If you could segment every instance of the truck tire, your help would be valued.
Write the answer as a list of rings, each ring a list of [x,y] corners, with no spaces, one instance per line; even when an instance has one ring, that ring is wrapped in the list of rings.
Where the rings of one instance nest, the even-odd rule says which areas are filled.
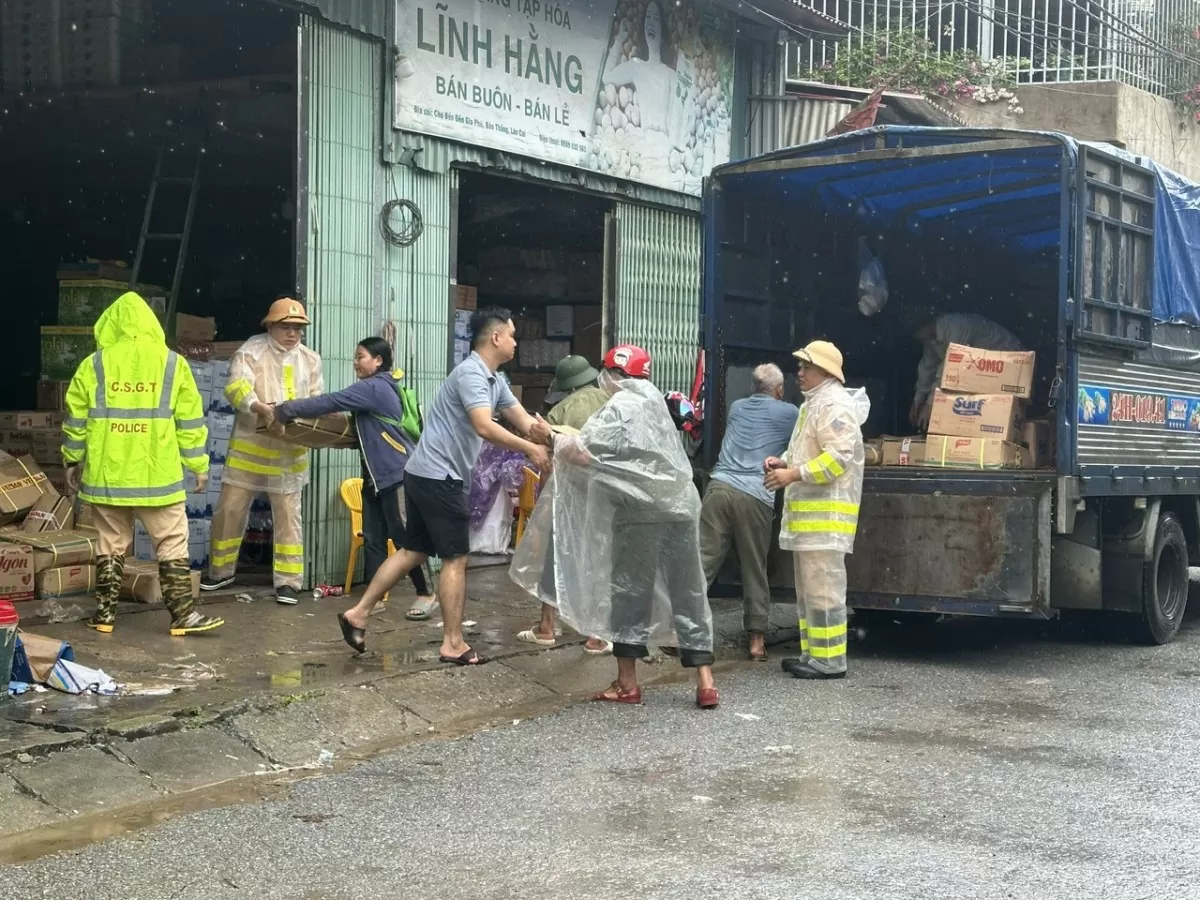
[[[1144,643],[1158,645],[1168,644],[1176,637],[1185,616],[1189,587],[1189,580],[1187,543],[1182,526],[1174,513],[1161,514],[1158,524],[1152,556],[1145,569],[1142,608],[1135,631],[1136,637]]]

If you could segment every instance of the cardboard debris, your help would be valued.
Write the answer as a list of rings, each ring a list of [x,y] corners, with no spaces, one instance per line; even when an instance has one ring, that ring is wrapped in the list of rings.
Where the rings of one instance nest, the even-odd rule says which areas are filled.
[[[1009,394],[1026,400],[1031,397],[1035,362],[1035,354],[1031,351],[992,351],[951,343],[948,347],[940,386],[945,390],[962,393],[985,394]]]
[[[0,599],[15,601],[33,600],[34,596],[34,567],[32,553],[29,547],[17,544],[0,543]]]
[[[39,599],[56,599],[83,595],[93,592],[96,587],[96,567],[90,564],[84,565],[58,567],[44,570],[35,574],[35,586],[36,594]]]
[[[74,503],[70,498],[47,493],[42,495],[27,514],[21,529],[24,533],[39,533],[47,531],[70,531],[75,525]]]
[[[283,428],[282,435],[277,429],[273,431],[266,428],[258,428],[259,433],[268,434],[291,444],[312,449],[333,448],[357,448],[357,442],[352,421],[346,413],[335,413],[315,419],[297,419]]]
[[[955,394],[937,389],[934,396],[928,430],[930,434],[968,437],[991,438],[1012,442],[1018,440],[1023,417],[1022,401],[1011,395],[1001,394],[971,395]]]
[[[27,511],[32,508],[45,493],[57,493],[56,489],[51,485],[42,469],[28,457],[18,459],[0,451],[0,524],[6,524],[22,519]]]
[[[0,412],[0,430],[56,429],[61,427],[63,420],[63,413],[59,412],[42,410]]]
[[[926,436],[925,458],[923,465],[944,468],[985,469],[1020,468],[1022,464],[1022,450],[1018,445],[991,438],[973,438],[957,436],[931,435]]]
[[[46,531],[38,534],[24,533],[15,536],[3,535],[5,541],[18,541],[32,549],[34,571],[39,573],[45,570],[59,567],[91,564],[95,562],[98,539],[97,533],[91,530],[74,530],[70,531]]]

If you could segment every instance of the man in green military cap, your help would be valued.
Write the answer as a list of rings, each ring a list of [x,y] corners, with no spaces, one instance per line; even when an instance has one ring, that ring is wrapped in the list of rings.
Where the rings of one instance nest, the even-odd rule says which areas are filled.
[[[592,415],[608,402],[610,395],[596,385],[600,374],[585,357],[573,355],[564,358],[557,365],[549,394],[562,396],[544,418],[553,427],[564,427],[578,432]],[[544,646],[555,645],[555,607],[543,602],[541,621],[531,629],[522,632],[517,636],[520,640]],[[585,651],[596,654],[608,652],[611,648],[607,641],[594,637],[587,640]],[[553,578],[552,568],[547,566],[546,577]],[[553,547],[548,549],[549,559],[553,559]]]

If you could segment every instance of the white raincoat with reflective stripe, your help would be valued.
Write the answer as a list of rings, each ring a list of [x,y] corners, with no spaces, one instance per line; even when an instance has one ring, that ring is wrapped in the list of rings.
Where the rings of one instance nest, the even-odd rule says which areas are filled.
[[[860,507],[864,466],[864,450],[861,428],[869,413],[870,405],[864,389],[848,390],[832,378],[807,394],[786,455],[788,466],[800,469],[801,480],[786,487],[783,520],[780,537],[780,548],[789,551],[824,551],[852,552]]]
[[[167,348],[163,331],[153,311],[137,293],[122,294],[99,318],[94,329],[99,350],[81,363],[69,387],[66,398],[62,456],[66,466],[84,465],[79,499],[92,504],[131,507],[162,507],[184,502],[183,466],[198,474],[208,472],[207,433],[202,400],[187,362]]]
[[[288,352],[264,333],[246,341],[231,359],[229,381],[225,389],[226,396],[236,411],[235,426],[221,482],[250,490],[284,494],[300,492],[308,481],[308,455],[306,450],[257,432],[258,420],[251,408],[255,401],[270,404],[315,396],[325,393],[321,360],[318,354],[301,344]]]

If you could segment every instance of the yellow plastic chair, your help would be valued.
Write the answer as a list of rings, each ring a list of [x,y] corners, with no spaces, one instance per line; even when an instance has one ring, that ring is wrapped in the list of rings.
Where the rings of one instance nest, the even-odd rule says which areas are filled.
[[[350,478],[342,482],[339,489],[340,497],[350,513],[351,521],[351,539],[345,585],[345,592],[349,594],[352,587],[354,573],[359,552],[364,547],[362,507],[362,494],[363,482],[362,478]]]
[[[342,482],[339,490],[341,498],[351,515],[351,540],[344,592],[348,595],[351,591],[358,553],[364,546],[362,508],[362,496],[363,480],[359,478],[350,478]],[[390,537],[388,543],[388,556],[392,555],[397,551]],[[383,602],[387,602],[390,596],[390,592],[383,597]]]
[[[518,511],[516,540],[515,544],[519,546],[524,534],[527,523],[535,507],[540,486],[540,475],[527,467],[522,469],[524,478],[518,494]]]

